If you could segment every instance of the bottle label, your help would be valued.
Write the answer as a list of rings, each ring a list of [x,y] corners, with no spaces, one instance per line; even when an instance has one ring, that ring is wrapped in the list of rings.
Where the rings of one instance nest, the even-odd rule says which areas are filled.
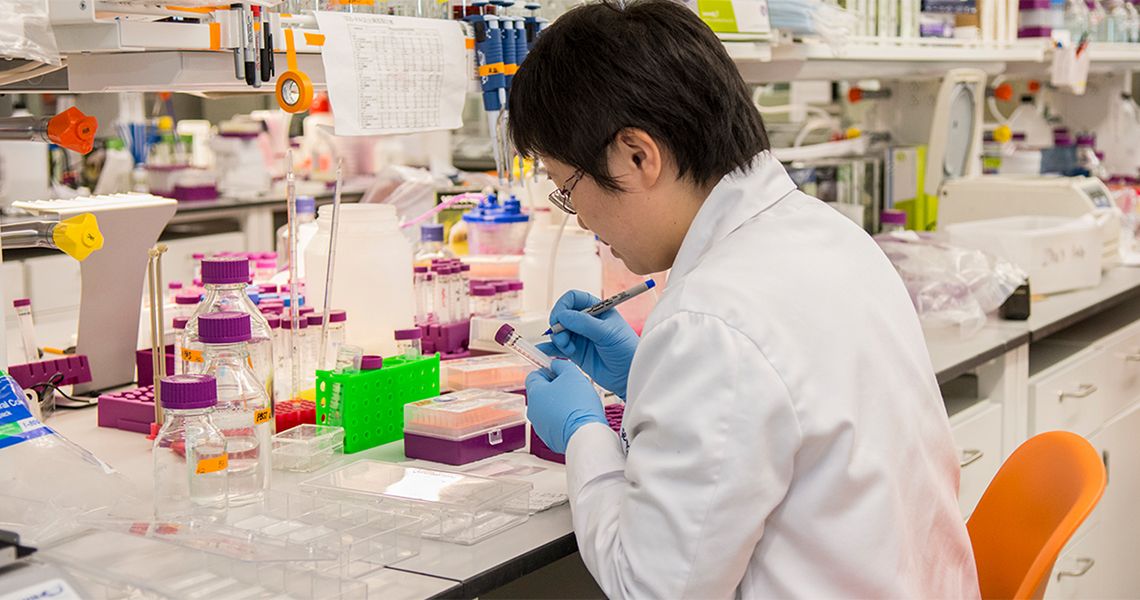
[[[213,473],[221,471],[228,467],[228,454],[224,454],[215,457],[199,459],[197,463],[195,473],[199,475]]]
[[[0,449],[15,445],[25,441],[53,433],[51,429],[45,426],[32,415],[21,392],[16,384],[9,377],[0,377]]]
[[[190,362],[200,363],[204,362],[202,351],[185,348],[181,348],[181,357],[183,361]]]
[[[271,408],[266,408],[257,410],[254,414],[254,424],[257,425],[267,422],[272,418],[272,412]]]

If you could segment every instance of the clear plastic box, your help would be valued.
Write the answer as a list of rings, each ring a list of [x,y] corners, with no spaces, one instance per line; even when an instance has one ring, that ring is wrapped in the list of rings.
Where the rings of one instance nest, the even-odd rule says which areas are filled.
[[[88,524],[103,530],[151,539],[252,564],[286,562],[297,570],[314,570],[338,577],[359,577],[418,554],[423,520],[417,516],[344,503],[317,495],[269,491],[261,501],[240,507],[231,507],[222,521],[167,522],[117,518],[89,519]]]
[[[273,467],[278,470],[298,472],[312,472],[330,463],[337,454],[343,453],[345,431],[341,427],[303,424],[284,431],[273,436]]]
[[[525,378],[534,368],[524,360],[516,356],[508,354],[495,355],[471,358],[441,362],[441,388],[458,391],[472,388],[506,390],[525,389]]]
[[[403,511],[425,518],[423,537],[467,545],[476,543],[526,521],[528,517],[530,492],[534,486],[530,483],[481,477],[460,473],[403,466],[379,461],[363,460],[315,477],[302,484],[307,489],[334,494],[359,501],[369,501],[387,509]]]
[[[112,597],[225,598],[293,598],[303,600],[368,600],[368,588],[365,583],[309,569],[300,569],[288,562],[253,562],[236,560],[231,557],[204,552],[128,533],[100,530],[92,530],[41,551],[37,556],[42,560],[57,565],[87,581],[94,582]]]
[[[524,422],[526,408],[525,399],[522,395],[493,390],[471,388],[404,405],[404,431],[457,440],[485,430]]]

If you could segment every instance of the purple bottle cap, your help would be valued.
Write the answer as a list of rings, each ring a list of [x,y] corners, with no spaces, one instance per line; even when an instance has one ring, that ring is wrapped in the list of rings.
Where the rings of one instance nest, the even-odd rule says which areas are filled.
[[[322,326],[323,322],[323,314],[310,314],[306,316],[308,326],[313,327],[318,327]]]
[[[1079,146],[1096,146],[1096,135],[1088,133],[1083,134],[1078,134],[1076,137],[1076,144]]]
[[[471,270],[471,266],[467,264],[460,264],[461,273],[462,272],[468,272]]]
[[[897,224],[905,226],[907,221],[907,215],[904,211],[889,209],[882,210],[880,221],[884,224]]]
[[[510,291],[510,283],[506,281],[496,281],[493,285],[496,293],[501,293]]]
[[[18,308],[19,307],[31,306],[31,300],[28,298],[19,298],[14,300],[13,301],[13,306]]]
[[[382,364],[383,360],[382,357],[375,355],[364,355],[361,358],[360,370],[364,371],[377,370],[382,368]]]
[[[174,317],[172,324],[173,328],[177,330],[184,330],[188,322],[188,317]]]
[[[426,266],[415,266],[414,269],[414,273],[427,273],[428,271],[428,267]]]
[[[281,324],[281,318],[276,315],[266,315],[266,319],[270,329],[279,329]]]
[[[306,316],[315,312],[316,309],[314,307],[306,306],[300,306],[298,313],[301,316]]]
[[[262,259],[269,259],[276,260],[278,257],[278,253],[274,251],[270,251],[268,252],[264,252],[260,255]]]
[[[332,309],[329,314],[329,322],[334,323],[345,322],[347,319],[347,314],[345,310],[341,309]]]
[[[422,339],[423,335],[423,330],[417,327],[408,329],[398,330],[395,331],[395,340],[401,341],[404,340],[411,340]]]
[[[495,295],[496,291],[494,286],[488,285],[472,285],[470,289],[471,296],[482,297],[490,297]]]
[[[180,281],[172,281],[168,283],[168,289],[175,290],[182,289],[184,284]]]
[[[257,268],[262,269],[268,269],[272,268],[275,269],[277,265],[275,260],[259,260],[255,263]]]
[[[216,257],[202,261],[202,281],[206,284],[227,284],[248,283],[250,275],[250,264],[248,259],[243,257]]]
[[[503,324],[498,330],[495,335],[495,341],[501,345],[505,345],[515,331],[513,327],[509,324]]]
[[[235,312],[217,312],[201,315],[198,319],[198,331],[201,342],[205,344],[229,344],[247,341],[251,339],[251,330],[250,317],[247,313]]]
[[[292,315],[282,313],[280,320],[281,329],[286,330],[292,330],[293,326]],[[308,321],[306,316],[299,316],[297,323],[297,329],[302,330],[308,328]]]
[[[269,283],[263,283],[259,285],[259,289],[260,293],[265,294],[275,294],[279,292],[279,288],[278,285]]]
[[[510,281],[511,288],[510,286],[511,291],[521,291],[524,289],[524,285],[522,281],[518,280]]]
[[[207,256],[203,253],[193,253],[192,255],[192,259],[195,260],[199,260],[199,261],[205,258]]]
[[[161,403],[163,408],[178,410],[198,409],[211,407],[217,405],[217,386],[214,376],[197,373],[196,375],[178,375],[167,377],[161,380]]]
[[[193,292],[181,292],[175,295],[175,305],[196,305],[200,302],[201,298],[200,294]]]

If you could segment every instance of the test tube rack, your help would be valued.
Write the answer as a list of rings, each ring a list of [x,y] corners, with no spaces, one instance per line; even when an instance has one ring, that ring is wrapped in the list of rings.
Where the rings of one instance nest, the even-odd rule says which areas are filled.
[[[151,434],[151,425],[155,422],[154,393],[153,386],[145,386],[129,390],[107,393],[100,395],[98,403],[98,426],[103,427],[113,428],[145,434]]]
[[[530,434],[530,450],[531,454],[541,459],[561,464],[565,464],[566,458],[564,454],[557,453],[550,449],[538,436],[532,428]],[[622,402],[604,406],[607,421],[611,429],[620,436],[622,435],[621,429],[625,406]]]
[[[461,358],[467,356],[470,337],[470,320],[464,320],[453,323],[447,324],[428,324],[419,326],[423,330],[422,351],[426,354],[439,353],[446,359]]]
[[[46,383],[58,374],[63,376],[62,380],[53,384],[57,386],[72,385],[89,382],[92,378],[87,355],[76,354],[55,359],[22,364],[9,367],[7,372],[12,377],[25,389],[29,389],[38,385]]]
[[[342,427],[345,431],[344,448],[345,454],[357,452],[402,439],[404,422],[404,404],[437,396],[440,391],[440,356],[436,355],[410,360],[400,357],[384,357],[383,368],[349,373],[345,372],[317,371],[316,400],[316,424]]]
[[[302,425],[316,425],[316,407],[315,402],[307,400],[278,401],[274,405],[276,432],[281,433]]]
[[[153,352],[151,348],[136,350],[136,378],[139,386],[150,386],[154,384],[153,372],[154,366],[152,360],[152,356]],[[175,373],[175,363],[174,346],[172,344],[165,346],[166,373],[171,374]]]

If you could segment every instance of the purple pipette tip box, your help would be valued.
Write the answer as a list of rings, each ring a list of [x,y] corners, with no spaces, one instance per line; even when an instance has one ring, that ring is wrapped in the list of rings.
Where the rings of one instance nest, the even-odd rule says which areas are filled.
[[[405,457],[412,459],[418,459],[452,465],[463,465],[500,454],[523,448],[526,442],[526,423],[518,424],[487,432],[482,432],[461,440],[451,440],[405,432],[404,437]]]
[[[495,335],[495,341],[501,345],[505,345],[514,332],[514,328],[509,324],[503,324],[498,330]]]

